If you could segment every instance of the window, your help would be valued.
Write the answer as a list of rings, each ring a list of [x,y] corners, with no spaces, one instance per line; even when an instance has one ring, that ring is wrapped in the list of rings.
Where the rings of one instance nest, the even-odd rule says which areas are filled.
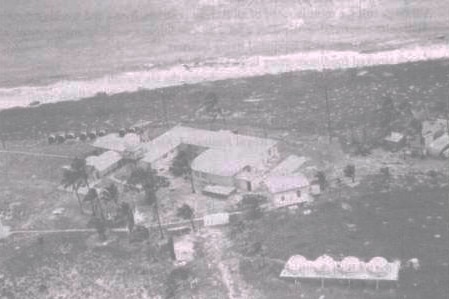
[[[297,197],[300,198],[301,196],[301,192],[302,191],[298,190],[296,192]]]
[[[285,196],[281,196],[281,202],[284,202],[285,200]]]

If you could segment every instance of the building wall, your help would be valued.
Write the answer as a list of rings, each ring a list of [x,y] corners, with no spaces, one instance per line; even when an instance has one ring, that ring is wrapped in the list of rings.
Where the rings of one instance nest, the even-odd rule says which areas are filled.
[[[120,167],[122,165],[121,161],[119,161],[115,163],[110,165],[109,167],[101,171],[100,171],[95,168],[91,166],[90,169],[90,177],[96,180],[97,180],[109,174]]]
[[[173,159],[177,156],[178,152],[178,148],[176,148],[171,151],[163,155],[163,156],[156,160],[151,163],[141,160],[139,162],[139,167],[146,168],[146,169],[151,167],[154,171],[155,170],[160,173],[168,171],[172,163]]]
[[[234,178],[231,176],[223,176],[215,175],[207,173],[195,171],[193,171],[193,179],[194,185],[196,190],[201,190],[207,185],[217,185],[233,187],[234,185]]]
[[[277,144],[275,145],[268,150],[268,159],[272,160],[280,158],[279,157],[279,153],[278,146]]]
[[[280,193],[272,194],[272,200],[274,205],[278,207],[290,205],[309,201],[311,199],[310,197],[309,190],[308,186],[303,188],[295,189]]]

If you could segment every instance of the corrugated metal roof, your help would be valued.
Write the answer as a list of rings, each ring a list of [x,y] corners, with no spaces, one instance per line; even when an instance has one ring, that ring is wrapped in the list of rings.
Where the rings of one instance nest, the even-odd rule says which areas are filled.
[[[109,134],[105,136],[97,138],[93,145],[95,147],[101,148],[113,151],[122,152],[129,148],[138,146],[140,143],[140,138],[137,134],[129,133],[122,137],[118,136],[120,135],[113,133],[115,134]]]
[[[108,168],[117,163],[122,159],[121,155],[116,152],[112,151],[108,151],[98,156],[90,156],[86,158],[86,164],[93,167],[97,170],[101,172],[108,169]]]
[[[299,169],[308,159],[304,157],[300,157],[295,155],[290,155],[269,172],[271,173],[269,174],[276,175],[287,175],[293,173]]]
[[[232,149],[211,149],[204,152],[194,159],[191,165],[192,170],[221,176],[233,176],[245,168],[243,167],[257,165],[262,160],[261,155],[256,152],[258,151],[248,151],[244,149],[236,148]]]
[[[145,144],[147,152],[143,160],[144,161],[150,163],[155,161],[181,144],[188,144],[211,149],[228,149],[233,148],[248,149],[267,149],[278,143],[275,140],[235,134],[229,131],[212,131],[187,127],[181,126],[177,126],[151,141]]]
[[[305,176],[300,174],[285,176],[269,176],[264,182],[268,189],[272,193],[278,193],[301,188],[306,187],[310,185],[309,180]]]
[[[208,185],[204,187],[203,192],[206,192],[221,195],[225,196],[229,196],[231,194],[235,191],[235,189],[234,187],[230,187],[215,185]]]

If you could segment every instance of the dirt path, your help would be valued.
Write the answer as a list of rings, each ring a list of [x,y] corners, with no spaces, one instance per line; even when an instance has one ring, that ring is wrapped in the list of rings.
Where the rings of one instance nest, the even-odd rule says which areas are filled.
[[[262,294],[259,294],[250,286],[245,282],[239,272],[239,259],[236,257],[231,255],[228,249],[230,244],[221,228],[209,228],[203,233],[203,237],[205,240],[205,251],[208,259],[213,267],[215,267],[219,270],[223,284],[225,285],[228,291],[228,299],[240,299],[263,298]]]
[[[68,159],[73,159],[73,157],[61,155],[52,154],[38,153],[29,152],[17,151],[12,151],[0,150],[0,153],[5,154],[10,154],[25,155],[43,157],[49,158]]]

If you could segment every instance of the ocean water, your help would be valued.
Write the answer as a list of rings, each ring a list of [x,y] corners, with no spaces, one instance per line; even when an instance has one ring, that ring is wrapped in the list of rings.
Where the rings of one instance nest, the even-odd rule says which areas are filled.
[[[101,92],[113,93],[144,88],[153,88],[197,82],[288,71],[328,68],[342,68],[365,65],[398,63],[417,60],[449,57],[449,1],[445,0],[234,0],[132,0],[93,0],[80,2],[64,0],[0,0],[0,109],[17,106],[26,106],[35,100],[43,103],[77,99]]]

